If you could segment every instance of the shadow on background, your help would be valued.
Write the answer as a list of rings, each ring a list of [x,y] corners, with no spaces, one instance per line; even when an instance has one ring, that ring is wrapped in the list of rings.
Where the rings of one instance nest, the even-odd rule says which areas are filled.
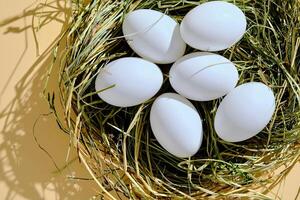
[[[13,17],[0,22],[0,27],[7,27],[3,34],[20,33],[27,35],[29,31],[37,28],[33,24],[27,25],[25,22],[23,27],[8,26],[17,20],[21,20],[27,17],[33,17],[39,20],[39,27],[42,28],[54,20],[62,24],[62,28],[60,33],[50,46],[42,53],[15,86],[15,97],[0,113],[0,120],[4,123],[1,131],[0,138],[3,137],[0,143],[0,180],[8,186],[9,190],[5,196],[5,200],[15,200],[17,196],[21,196],[25,199],[35,200],[48,199],[62,199],[66,200],[73,199],[85,199],[92,196],[91,187],[89,196],[83,191],[82,187],[89,187],[91,181],[81,181],[79,187],[78,180],[68,180],[68,176],[78,176],[78,169],[75,173],[72,169],[72,164],[61,172],[53,173],[56,169],[52,161],[38,146],[34,139],[33,132],[33,127],[34,123],[39,117],[43,113],[49,112],[48,105],[41,95],[44,85],[45,74],[52,62],[51,50],[55,44],[55,42],[65,31],[71,15],[70,9],[64,0],[57,0],[44,4],[40,4],[36,7],[32,9],[25,9],[22,15]],[[39,143],[52,155],[59,167],[63,167],[66,163],[66,156],[68,148],[68,138],[58,129],[53,115],[41,117],[35,128],[35,133]],[[5,98],[5,92],[14,74],[19,66],[27,50],[28,44],[25,40],[26,46],[19,60],[13,70],[6,83],[0,90],[0,98]],[[50,82],[50,87],[55,87],[58,81],[53,78]],[[37,51],[39,48],[35,35],[35,44]],[[79,173],[85,174],[83,169],[79,169]],[[78,164],[78,160],[73,153],[76,163]]]

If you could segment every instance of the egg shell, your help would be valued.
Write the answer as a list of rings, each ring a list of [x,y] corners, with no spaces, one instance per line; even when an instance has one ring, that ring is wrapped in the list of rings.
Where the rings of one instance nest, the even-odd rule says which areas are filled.
[[[152,130],[158,142],[170,153],[178,157],[183,158],[193,156],[199,149],[201,145],[202,141],[203,134],[202,125],[202,121],[196,109],[191,102],[190,102],[185,98],[175,93],[165,93],[158,97],[154,102],[151,108],[150,115],[150,122]]]
[[[124,57],[111,62],[105,66],[100,71],[96,79],[95,83],[95,87],[96,91],[102,91],[98,93],[98,94],[101,99],[109,104],[120,107],[128,107],[137,105],[142,103],[153,97],[159,90],[162,85],[163,81],[163,75],[159,67],[153,63],[143,59],[134,57]]]
[[[169,77],[170,82],[175,91],[187,98],[192,100],[201,101],[207,101],[219,98],[230,92],[236,85],[238,81],[238,72],[236,68],[233,63],[224,57],[220,55],[211,53],[203,52],[196,52],[184,56],[174,63],[170,70]]]
[[[217,110],[214,123],[215,130],[219,137],[226,141],[233,142],[238,142],[246,140],[254,136],[264,129],[272,117],[275,109],[275,99],[274,95],[272,91],[269,87],[262,83],[256,82],[250,82],[241,85],[237,87],[226,96],[220,104]]]
[[[187,44],[194,48],[204,51],[218,51],[223,50],[230,47],[240,40],[245,33],[247,24],[245,15],[238,7],[233,4],[222,1],[210,1],[202,4],[196,7],[189,11],[183,19],[180,27],[180,31],[183,39]]]
[[[186,47],[186,45],[182,39],[180,34],[180,30],[179,25],[175,20],[168,16],[160,12],[154,10],[148,9],[139,9],[133,11],[126,15],[122,27],[123,33],[129,45],[139,56],[155,63],[163,64],[172,63],[184,54]]]

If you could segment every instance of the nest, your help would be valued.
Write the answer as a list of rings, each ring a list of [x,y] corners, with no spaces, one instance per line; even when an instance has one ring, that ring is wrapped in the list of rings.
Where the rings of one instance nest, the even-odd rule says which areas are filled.
[[[213,128],[213,121],[220,99],[209,102],[192,102],[203,117],[204,138],[201,148],[196,155],[188,159],[177,158],[169,153],[160,146],[151,132],[149,121],[149,113],[152,102],[159,94],[172,91],[167,76],[170,65],[161,65],[165,80],[162,88],[156,96],[142,105],[128,108],[120,108],[109,105],[100,99],[94,89],[94,81],[101,68],[114,59],[126,56],[136,56],[127,44],[121,33],[122,22],[126,13],[139,8],[150,8],[168,14],[179,22],[187,12],[205,1],[183,0],[93,0],[87,1],[79,0],[73,2],[73,18],[65,35],[67,40],[60,40],[57,47],[67,45],[61,55],[54,54],[62,62],[59,74],[59,92],[49,93],[48,100],[61,129],[69,135],[71,144],[75,147],[81,160],[100,188],[101,194],[113,199],[127,198],[132,199],[209,199],[240,198],[269,199],[265,194],[275,184],[279,182],[288,170],[275,174],[274,170],[284,165],[288,169],[296,163],[300,155],[300,61],[299,57],[300,5],[299,0],[261,0],[240,0],[230,1],[242,9],[246,16],[248,24],[247,31],[242,40],[231,48],[219,53],[232,61],[237,67],[240,75],[239,84],[251,81],[260,81],[272,88],[276,99],[276,109],[272,119],[266,128],[256,136],[243,142],[235,143],[226,142],[218,138]],[[196,51],[188,47],[187,53]]]

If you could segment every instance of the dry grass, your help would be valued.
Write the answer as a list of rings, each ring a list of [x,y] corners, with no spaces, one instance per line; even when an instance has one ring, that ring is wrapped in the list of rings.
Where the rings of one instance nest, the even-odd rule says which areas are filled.
[[[120,195],[133,199],[146,198],[151,199],[166,198],[203,199],[213,198],[218,199],[241,197],[257,199],[269,199],[265,193],[287,173],[300,157],[300,67],[299,51],[300,39],[300,3],[296,0],[238,0],[232,1],[244,11],[247,17],[248,29],[243,39],[233,47],[220,53],[235,63],[240,73],[240,83],[252,81],[261,81],[271,87],[276,95],[276,111],[269,125],[255,137],[241,143],[227,143],[218,138],[213,128],[213,119],[220,100],[202,103],[193,102],[204,119],[204,141],[198,154],[189,159],[182,159],[172,156],[159,145],[151,132],[149,122],[149,110],[153,99],[139,106],[122,109],[108,105],[99,98],[94,90],[94,81],[99,71],[108,62],[120,57],[135,55],[122,36],[121,25],[125,14],[137,8],[151,8],[167,13],[180,22],[184,15],[192,8],[205,1],[169,0],[154,1],[150,0],[139,1],[135,0],[95,0],[89,1],[73,0],[73,19],[66,34],[67,40],[67,47],[63,53],[54,55],[62,62],[59,79],[60,93],[48,93],[48,101],[57,118],[60,128],[68,134],[82,161],[100,187],[102,191],[115,193],[111,198],[119,199]],[[172,91],[167,79],[169,64],[162,66],[165,75],[165,83],[160,92]],[[273,174],[274,170],[284,164],[288,169],[279,174]],[[63,113],[56,109],[57,105],[63,107]],[[188,48],[188,52],[194,51]]]

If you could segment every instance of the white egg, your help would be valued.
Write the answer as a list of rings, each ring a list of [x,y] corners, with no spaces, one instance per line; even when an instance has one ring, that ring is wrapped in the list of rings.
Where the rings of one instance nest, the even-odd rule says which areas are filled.
[[[226,96],[223,100],[218,108],[215,118],[214,124],[215,130],[219,137],[226,141],[233,142],[237,142],[245,140],[250,138],[254,136],[264,129],[272,117],[275,109],[275,98],[273,93],[271,89],[267,86],[262,83],[256,82],[249,82],[241,85],[237,87]]]
[[[179,25],[175,20],[168,16],[160,12],[154,10],[148,9],[140,9],[134,11],[127,14],[124,20],[122,30],[123,28],[123,33],[130,47],[140,56],[146,59],[155,63],[163,64],[172,63],[184,54],[186,45],[182,39],[180,34],[180,30]]]
[[[154,102],[151,108],[150,115],[150,122],[152,130],[158,142],[170,153],[176,156],[181,158],[193,156],[199,149],[201,145],[202,141],[203,134],[202,125],[202,121],[196,109],[193,104],[183,97],[177,94],[173,93],[165,93],[158,97]]]
[[[176,92],[189,99],[199,101],[207,101],[219,98],[230,92],[236,85],[238,81],[238,72],[234,64],[224,57],[223,56],[211,53],[196,52],[194,53],[188,54],[176,61],[170,69],[169,78],[171,85]]]
[[[101,99],[109,104],[120,107],[128,107],[137,105],[142,103],[153,97],[157,93],[161,87],[163,82],[163,75],[161,71],[158,66],[146,60],[140,58],[132,57],[124,57],[126,58],[121,58],[109,63],[101,70],[96,79],[95,86],[96,91],[100,91],[98,94]]]
[[[222,1],[212,1],[210,2],[204,3],[196,7],[187,13],[182,22],[180,27],[180,31],[183,39],[187,44],[194,48],[205,51],[218,51],[223,50],[230,47],[241,39],[246,30],[246,18],[243,12],[236,6],[230,3]]]

